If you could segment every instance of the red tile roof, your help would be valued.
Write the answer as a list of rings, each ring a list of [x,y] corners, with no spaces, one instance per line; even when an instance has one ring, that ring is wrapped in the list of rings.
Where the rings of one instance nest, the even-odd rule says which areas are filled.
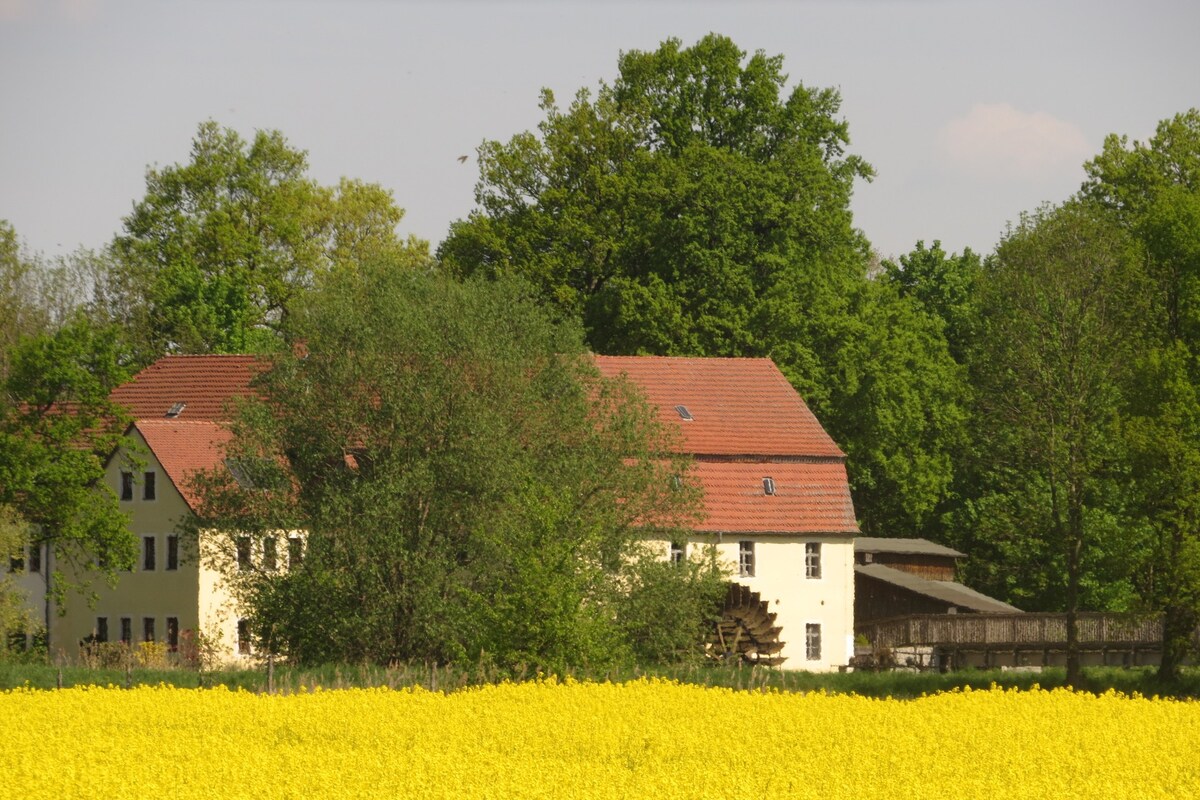
[[[609,378],[624,375],[643,390],[651,404],[657,407],[661,419],[678,425],[683,434],[683,451],[694,455],[747,456],[799,456],[841,459],[845,456],[772,361],[765,358],[700,358],[595,356],[598,369]],[[684,406],[693,418],[690,422],[682,419],[675,406]]]
[[[855,534],[858,530],[844,464],[839,462],[803,463],[758,463],[697,461],[688,476],[703,485],[705,518],[697,527],[698,531],[730,533],[788,533],[799,534],[822,533]],[[773,478],[775,495],[765,495],[763,478]]]
[[[224,420],[229,418],[228,402],[231,398],[251,396],[250,381],[268,365],[261,357],[238,355],[180,355],[163,357],[137,374],[133,379],[114,390],[110,396],[112,400],[126,407],[134,419],[163,419],[175,403],[185,403],[176,420]]]
[[[138,420],[133,426],[138,430],[172,482],[192,510],[198,510],[198,500],[190,485],[191,476],[197,471],[211,469],[222,464],[226,445],[232,437],[231,432],[212,421],[189,421],[174,419]]]

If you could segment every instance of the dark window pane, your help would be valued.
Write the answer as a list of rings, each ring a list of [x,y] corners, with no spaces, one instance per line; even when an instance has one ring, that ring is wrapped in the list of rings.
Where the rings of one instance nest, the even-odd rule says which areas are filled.
[[[128,617],[121,617],[121,641],[126,644],[130,643],[132,639],[132,619]]]
[[[166,570],[177,570],[179,563],[179,537],[176,535],[169,535],[167,538],[167,557]]]
[[[145,536],[143,539],[143,569],[146,571],[154,571],[156,568],[156,537],[152,536]]]
[[[276,569],[277,563],[277,541],[274,536],[270,536],[263,540],[263,568],[267,570],[272,570]]]
[[[179,628],[177,617],[167,617],[166,622],[166,628],[167,644],[170,651],[174,652],[178,650]]]
[[[288,563],[289,569],[293,569],[299,566],[302,561],[303,555],[303,541],[298,537],[290,537],[288,540]]]
[[[143,641],[148,642],[155,642],[155,618],[151,617],[145,617],[143,620]]]
[[[107,642],[109,637],[108,628],[108,621],[107,617],[97,617],[96,628],[96,641],[101,642]]]
[[[251,541],[249,537],[238,537],[236,541],[237,558],[237,562],[239,570],[244,571],[251,569]]]
[[[121,471],[121,492],[120,499],[123,501],[129,501],[133,499],[133,472]]]
[[[152,500],[156,499],[155,472],[144,472],[144,482],[143,487],[145,500]]]

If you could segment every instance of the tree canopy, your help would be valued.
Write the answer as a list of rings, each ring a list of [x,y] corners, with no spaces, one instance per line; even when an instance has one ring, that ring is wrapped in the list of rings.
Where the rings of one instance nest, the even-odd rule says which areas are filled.
[[[961,384],[940,332],[911,300],[876,286],[868,277],[869,245],[853,226],[849,203],[855,180],[871,178],[873,170],[861,157],[847,153],[849,135],[836,90],[788,86],[781,56],[747,55],[728,38],[711,33],[689,48],[671,38],[654,51],[622,53],[613,85],[602,84],[595,97],[583,89],[564,110],[546,90],[539,131],[481,145],[476,212],[454,225],[438,252],[443,267],[455,275],[520,275],[533,283],[544,301],[583,321],[589,346],[600,353],[711,356],[771,356],[847,451],[858,504],[866,529],[912,533],[929,524],[953,477],[941,437],[958,435]]]
[[[164,352],[267,352],[279,346],[279,327],[298,293],[311,286],[317,276],[364,258],[380,257],[410,249],[425,252],[423,243],[399,241],[394,230],[403,215],[387,189],[345,178],[335,187],[323,187],[307,176],[307,154],[290,146],[279,131],[258,131],[251,142],[209,120],[199,126],[189,163],[147,170],[145,197],[134,206],[113,246],[119,285],[135,302],[127,303],[137,359],[145,363]]]
[[[261,382],[264,406],[248,408],[237,425],[237,459],[284,470],[270,493],[211,475],[199,527],[224,532],[227,550],[242,536],[268,537],[286,529],[306,531],[307,549],[302,567],[284,574],[241,575],[240,590],[256,612],[260,634],[268,645],[301,661],[427,659],[560,668],[621,660],[648,627],[619,612],[641,608],[620,600],[647,524],[661,526],[668,534],[694,511],[694,494],[676,489],[670,477],[686,468],[669,457],[667,435],[628,384],[602,379],[585,354],[577,326],[556,323],[512,281],[459,283],[378,263],[328,277],[288,322],[292,333],[305,343],[305,355],[280,354]],[[678,589],[698,576],[676,569]]]
[[[1151,547],[1140,571],[1140,584],[1150,607],[1165,611],[1162,676],[1174,678],[1189,650],[1200,615],[1200,510],[1195,502],[1200,490],[1200,433],[1195,406],[1200,395],[1200,111],[1193,109],[1160,123],[1153,138],[1144,143],[1110,135],[1101,153],[1085,166],[1089,177],[1082,192],[1111,209],[1125,230],[1135,237],[1145,252],[1150,285],[1146,297],[1145,315],[1148,331],[1141,348],[1139,366],[1128,394],[1125,429],[1132,470],[1131,521],[1147,526]]]

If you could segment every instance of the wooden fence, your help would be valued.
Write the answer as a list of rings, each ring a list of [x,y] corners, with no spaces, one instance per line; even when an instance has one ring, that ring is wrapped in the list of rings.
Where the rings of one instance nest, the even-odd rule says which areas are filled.
[[[1013,613],[1009,614],[928,614],[885,619],[858,626],[855,633],[865,636],[874,647],[931,646],[964,649],[1057,649],[1065,647],[1067,639],[1066,615],[1057,613]],[[1094,649],[1107,648],[1154,648],[1161,643],[1162,626],[1160,617],[1091,612],[1078,614],[1078,639],[1080,646]]]

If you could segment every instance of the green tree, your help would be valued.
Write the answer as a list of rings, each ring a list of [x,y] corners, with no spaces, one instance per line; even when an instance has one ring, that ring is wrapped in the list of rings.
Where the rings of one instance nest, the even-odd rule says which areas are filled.
[[[711,356],[771,356],[851,455],[849,464],[860,511],[869,528],[912,532],[927,524],[951,482],[942,439],[955,424],[959,392],[940,332],[905,299],[881,290],[868,279],[869,246],[853,225],[849,203],[855,179],[869,179],[873,170],[860,157],[846,153],[849,137],[836,90],[786,86],[781,57],[758,52],[748,57],[727,37],[710,34],[688,49],[672,38],[652,52],[632,51],[620,55],[618,77],[594,96],[582,90],[565,110],[545,90],[539,131],[481,145],[476,212],[454,224],[438,252],[443,268],[458,276],[519,274],[533,284],[542,299],[583,322],[589,346],[600,353]],[[903,501],[878,506],[893,490],[905,493]]]
[[[986,513],[980,532],[1019,533],[1018,547],[1028,551],[1019,562],[1031,570],[1021,579],[1031,596],[1050,588],[1040,599],[1067,612],[1068,681],[1075,683],[1079,677],[1077,614],[1083,605],[1090,561],[1105,548],[1103,519],[1117,499],[1109,479],[1121,457],[1116,430],[1122,388],[1132,368],[1143,314],[1139,308],[1143,277],[1135,246],[1111,218],[1095,205],[1074,202],[1028,215],[1006,234],[982,276],[980,336],[974,356],[982,453],[992,482],[978,508]],[[991,543],[1008,558],[1015,554],[1001,541]]]
[[[0,649],[7,642],[10,634],[27,631],[33,622],[26,606],[27,600],[8,575],[0,572]],[[31,537],[28,523],[9,506],[0,505],[0,559],[7,560],[22,555]]]
[[[923,241],[918,241],[913,251],[900,257],[897,261],[887,260],[883,264],[886,281],[896,286],[901,295],[915,299],[923,309],[943,322],[946,341],[955,360],[961,364],[965,363],[975,313],[976,284],[982,269],[980,257],[967,247],[961,254],[948,254],[942,249],[940,241],[935,240],[931,248],[926,248]]]
[[[262,352],[279,346],[278,329],[297,293],[311,286],[317,276],[357,258],[382,257],[405,248],[394,232],[402,214],[389,192],[376,185],[343,179],[336,188],[322,187],[307,176],[307,154],[291,147],[279,131],[259,131],[248,144],[235,132],[211,121],[201,124],[193,144],[190,163],[148,170],[146,195],[124,221],[124,232],[113,241],[118,292],[130,298],[131,328],[138,336],[133,345],[138,361],[148,361],[164,352]]]
[[[1193,507],[1200,482],[1200,439],[1196,438],[1195,405],[1200,394],[1200,209],[1200,111],[1193,109],[1161,122],[1150,141],[1130,143],[1125,137],[1109,136],[1100,155],[1085,165],[1089,177],[1082,192],[1109,207],[1124,228],[1140,242],[1146,254],[1151,286],[1147,316],[1153,334],[1144,347],[1141,366],[1129,394],[1129,437],[1143,522],[1149,527],[1154,546],[1142,580],[1148,600],[1165,614],[1161,676],[1166,679],[1177,678],[1200,615],[1200,558],[1200,522]]]
[[[60,567],[69,566],[73,575],[98,570],[112,576],[117,568],[132,566],[136,546],[113,493],[96,489],[104,473],[104,465],[119,443],[125,426],[122,411],[108,400],[109,391],[128,376],[118,362],[117,332],[111,327],[99,328],[80,312],[56,330],[22,338],[9,353],[9,368],[0,397],[0,502],[28,531],[31,544],[49,546],[56,569],[47,569],[47,615],[51,599],[62,605],[71,587]]]
[[[266,537],[288,529],[308,532],[304,565],[285,574],[235,573],[242,599],[254,608],[257,629],[268,646],[300,661],[421,659],[554,669],[618,662],[631,652],[616,609],[648,520],[672,533],[694,508],[695,495],[675,488],[670,476],[684,467],[669,459],[667,434],[628,384],[603,380],[585,355],[578,327],[556,324],[511,281],[460,283],[382,262],[329,275],[290,320],[292,334],[306,342],[305,355],[280,354],[262,380],[263,403],[249,405],[235,427],[235,458],[260,472],[241,483],[210,474],[198,529],[218,532],[230,554],[238,537]]]

